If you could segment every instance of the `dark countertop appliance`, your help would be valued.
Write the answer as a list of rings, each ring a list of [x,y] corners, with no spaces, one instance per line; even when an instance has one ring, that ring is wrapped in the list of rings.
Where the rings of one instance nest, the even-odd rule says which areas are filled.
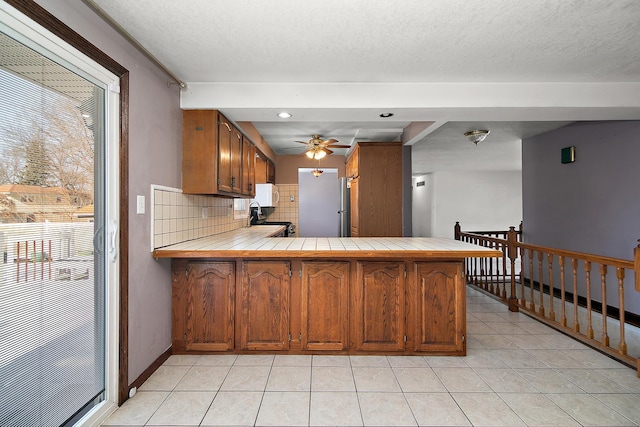
[[[259,214],[259,210],[255,207],[251,207],[251,225],[285,225],[285,230],[284,237],[295,237],[295,226],[292,222],[286,221],[267,221],[265,216]]]

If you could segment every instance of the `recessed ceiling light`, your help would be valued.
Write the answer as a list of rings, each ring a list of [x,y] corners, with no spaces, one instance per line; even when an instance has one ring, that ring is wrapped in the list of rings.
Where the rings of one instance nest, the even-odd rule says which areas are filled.
[[[278,113],[278,117],[283,118],[290,118],[291,116],[291,114],[287,112],[283,112],[285,111]]]
[[[381,113],[379,116],[379,117],[384,118],[388,118],[393,116],[394,114],[392,113],[388,113],[389,112],[385,113]]]

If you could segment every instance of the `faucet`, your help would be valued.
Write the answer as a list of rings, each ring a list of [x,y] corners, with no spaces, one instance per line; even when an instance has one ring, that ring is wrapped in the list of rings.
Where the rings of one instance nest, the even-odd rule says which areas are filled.
[[[248,218],[247,227],[251,227],[251,207],[254,203],[258,206],[257,213],[258,216],[262,214],[260,203],[255,200],[253,200],[249,203],[248,208]]]

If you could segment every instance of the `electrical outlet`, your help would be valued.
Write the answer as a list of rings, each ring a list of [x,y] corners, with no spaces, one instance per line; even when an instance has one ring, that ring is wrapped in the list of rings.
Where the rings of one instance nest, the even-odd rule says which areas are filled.
[[[137,198],[137,204],[136,213],[139,214],[145,214],[145,196],[141,195],[138,195]]]
[[[294,202],[295,201],[295,197],[296,196],[292,195],[290,197],[290,202]]]

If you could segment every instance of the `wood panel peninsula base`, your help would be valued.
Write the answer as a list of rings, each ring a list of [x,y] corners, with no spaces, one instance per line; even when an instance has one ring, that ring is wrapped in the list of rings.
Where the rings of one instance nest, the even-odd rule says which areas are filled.
[[[265,237],[274,232],[267,227],[251,228],[175,245],[154,251],[154,257],[172,257],[172,353],[177,354],[251,353],[291,354],[466,355],[466,292],[463,262],[466,256],[502,256],[501,252],[448,239],[432,238],[282,238]]]

